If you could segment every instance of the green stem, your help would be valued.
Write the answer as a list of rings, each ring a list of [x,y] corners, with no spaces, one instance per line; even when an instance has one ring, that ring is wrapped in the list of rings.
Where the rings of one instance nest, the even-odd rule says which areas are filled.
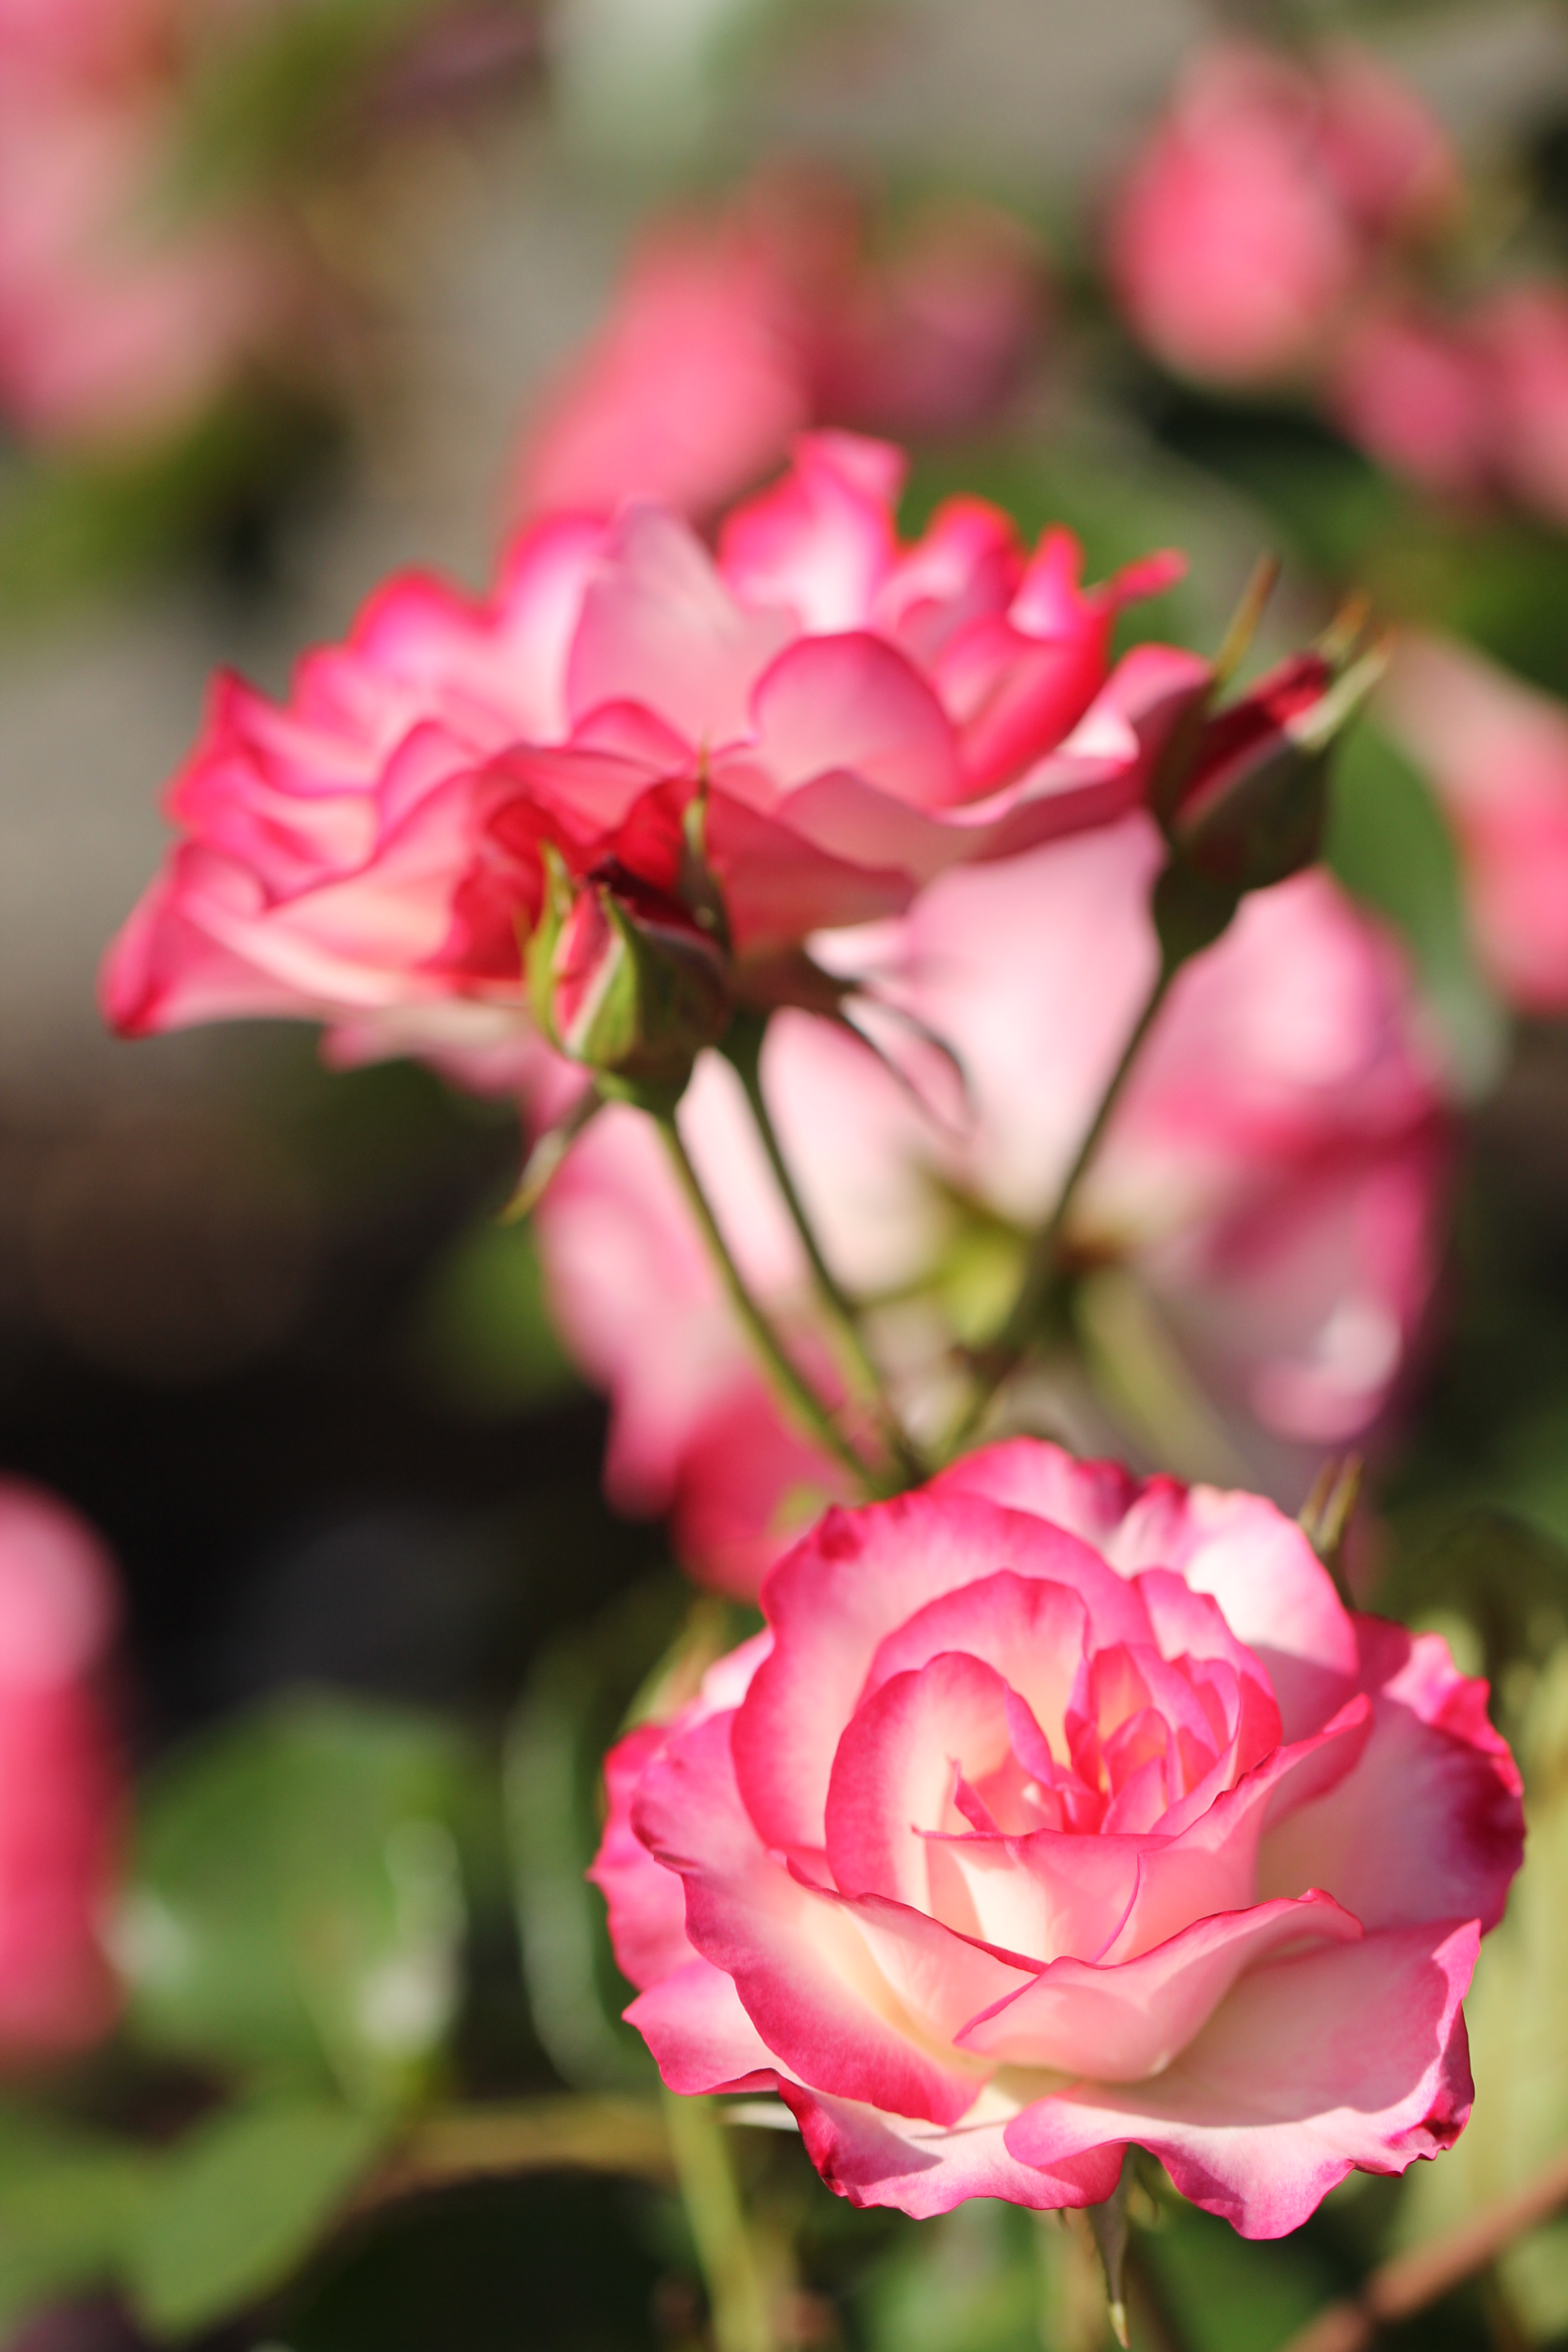
[[[509,2178],[538,2170],[581,2168],[669,2183],[678,2172],[665,2116],[652,2100],[638,2097],[566,2095],[455,2109],[430,2116],[416,2126],[355,2199],[355,2210],[368,2210],[392,2200],[483,2177]]]
[[[708,2099],[664,2093],[665,2117],[679,2189],[709,2295],[715,2352],[773,2352],[765,2280],[753,2246],[724,2133]]]
[[[875,1417],[879,1433],[900,1473],[912,1485],[923,1481],[929,1469],[896,1414],[883,1385],[881,1374],[867,1345],[857,1307],[828,1265],[783,1150],[762,1089],[759,1053],[743,1045],[729,1054],[742,1084],[770,1166],[807,1260],[821,1301],[847,1357],[849,1368]]]
[[[947,1457],[959,1453],[974,1434],[999,1387],[1028,1353],[1058,1278],[1060,1246],[1082,1183],[1095,1158],[1142,1046],[1163,1006],[1182,960],[1163,954],[1155,982],[1139,1015],[1060,1189],[1054,1208],[1030,1244],[1020,1285],[1002,1329],[983,1356],[983,1371],[973,1396],[943,1450]]]
[[[847,1469],[868,1495],[878,1493],[878,1484],[868,1465],[840,1431],[830,1410],[794,1364],[763,1309],[754,1297],[721,1232],[672,1115],[657,1120],[687,1198],[739,1317],[780,1393],[807,1433]]]

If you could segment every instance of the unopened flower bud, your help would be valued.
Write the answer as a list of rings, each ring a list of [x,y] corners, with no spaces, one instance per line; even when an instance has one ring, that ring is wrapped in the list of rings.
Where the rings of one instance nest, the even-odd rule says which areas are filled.
[[[1322,650],[1303,653],[1279,666],[1237,702],[1206,719],[1197,735],[1190,764],[1171,793],[1163,822],[1175,858],[1216,889],[1240,894],[1277,884],[1315,862],[1327,817],[1331,755],[1335,742],[1383,672],[1385,656],[1375,646],[1343,670]]]
[[[558,857],[548,854],[544,905],[528,947],[528,967],[535,1017],[558,1051],[598,1073],[602,1091],[621,1094],[656,1110],[670,1109],[684,1090],[699,1051],[722,1037],[732,1013],[723,956],[679,904],[618,868],[600,867],[581,882],[574,881]]]

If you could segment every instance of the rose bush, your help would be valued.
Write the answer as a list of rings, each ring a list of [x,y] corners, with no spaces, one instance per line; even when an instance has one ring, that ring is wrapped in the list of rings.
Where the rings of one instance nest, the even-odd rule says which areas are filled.
[[[1293,2230],[1351,2168],[1393,2173],[1453,2142],[1472,2098],[1461,2007],[1481,1933],[1497,1923],[1522,1849],[1518,1773],[1486,1715],[1486,1686],[1459,1675],[1441,1639],[1347,1612],[1298,1527],[1255,1496],[1147,1482],[1026,1440],[964,1459],[918,1494],[829,1517],[774,1570],[763,1592],[768,1629],[711,1670],[700,1698],[669,1725],[636,1729],[609,1758],[610,1817],[595,1866],[621,1967],[641,1991],[627,2012],[679,2092],[777,2088],[828,2185],[853,2201],[931,2215],[979,2194],[1046,2209],[1099,2202],[1114,2189],[1127,2146],[1151,2150],[1184,2194],[1257,2238]]]
[[[1321,1453],[1375,1422],[1410,1356],[1433,1285],[1447,1154],[1447,1111],[1396,945],[1318,871],[1250,897],[1226,936],[1181,974],[1114,1118],[1065,1237],[1072,1265],[1126,1267],[1213,1402],[1251,1476],[1298,1497]],[[984,1339],[1016,1274],[1018,1238],[1047,1217],[1152,982],[1158,955],[1147,900],[1162,851],[1148,819],[1140,817],[1000,866],[945,877],[898,924],[819,946],[827,960],[858,967],[955,1053],[966,1080],[962,1100],[931,1055],[905,1075],[929,1081],[923,1101],[852,1036],[789,1013],[772,1024],[761,1072],[772,1115],[832,1267],[852,1294],[880,1302],[872,1334],[908,1418],[929,1436],[955,1404],[951,1349]],[[536,1223],[555,1318],[584,1365],[613,1398],[608,1489],[623,1507],[671,1512],[679,1556],[710,1580],[748,1591],[807,1516],[846,1492],[842,1473],[787,1422],[756,1368],[656,1139],[632,1113],[611,1107],[586,1131],[539,1207]],[[833,1395],[831,1353],[814,1315],[806,1269],[731,1069],[706,1056],[681,1108],[681,1129],[746,1276]]]
[[[117,1600],[112,1569],[100,1544],[81,1520],[52,1497],[16,1479],[0,1479],[0,2058],[17,2062],[83,2047],[103,2033],[112,2021],[119,1993],[101,1943],[112,1891],[121,1813],[121,1773],[96,1678],[116,1623]]]
[[[714,560],[683,520],[658,506],[630,503],[611,520],[556,515],[520,537],[491,601],[476,604],[431,577],[403,576],[374,598],[345,645],[307,657],[281,709],[231,677],[218,681],[202,737],[173,786],[168,808],[184,838],[110,952],[103,985],[110,1017],[132,1034],[239,1013],[296,1014],[333,1024],[342,1053],[500,1046],[525,1027],[521,940],[539,916],[546,841],[581,875],[611,866],[653,891],[676,892],[689,856],[689,812],[702,796],[702,846],[741,961],[789,949],[813,930],[891,913],[951,864],[1013,856],[1044,839],[1115,817],[1137,801],[1173,711],[1207,674],[1194,656],[1146,645],[1111,664],[1110,634],[1122,604],[1170,582],[1178,565],[1160,556],[1086,592],[1071,535],[1051,530],[1030,558],[1001,512],[970,498],[950,501],[911,547],[893,529],[902,462],[889,446],[827,434],[805,440],[784,481],[729,517]]]

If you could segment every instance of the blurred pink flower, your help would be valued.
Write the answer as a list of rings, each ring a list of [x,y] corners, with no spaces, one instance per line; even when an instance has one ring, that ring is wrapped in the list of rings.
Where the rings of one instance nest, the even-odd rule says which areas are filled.
[[[113,81],[159,63],[177,17],[185,11],[186,0],[0,0],[0,85],[20,73],[65,77],[82,81]]]
[[[1476,307],[1468,321],[1472,339],[1483,356],[1489,378],[1492,410],[1491,451],[1497,479],[1521,504],[1568,527],[1568,291],[1557,286],[1522,284],[1504,289]]]
[[[121,1791],[112,1737],[95,1683],[118,1617],[111,1563],[89,1528],[56,1499],[16,1479],[0,1479],[0,2060],[17,2062],[80,2048],[100,2037],[111,2022],[119,1996],[100,1942],[113,1885],[121,1818]]]
[[[249,226],[160,222],[157,177],[172,135],[167,99],[152,84],[109,90],[58,82],[37,86],[0,75],[0,411],[24,435],[59,442],[132,443],[175,430],[205,405],[275,326],[285,296],[278,256]]]
[[[766,474],[783,457],[794,434],[811,424],[844,425],[901,436],[952,431],[989,415],[1011,389],[1038,320],[1042,299],[1039,261],[1025,232],[1006,216],[981,205],[935,204],[915,218],[885,260],[867,252],[867,220],[851,190],[824,173],[785,172],[761,175],[725,214],[670,218],[647,235],[632,257],[604,327],[562,376],[523,439],[517,464],[516,501],[522,511],[573,505],[603,510],[636,492],[704,517]]]
[[[1313,372],[1322,358],[1323,339],[1390,247],[1431,227],[1456,199],[1458,176],[1444,133],[1411,91],[1373,58],[1345,45],[1325,49],[1314,70],[1260,45],[1231,40],[1205,49],[1184,72],[1171,108],[1137,159],[1116,198],[1108,232],[1111,281],[1132,329],[1161,361],[1180,373],[1232,385],[1263,384]]]
[[[1142,796],[1151,748],[1206,671],[1192,656],[1143,645],[1112,666],[1110,636],[1121,605],[1168,583],[1180,564],[1160,556],[1086,591],[1076,541],[1054,529],[1028,556],[1004,514],[972,499],[949,501],[913,546],[899,542],[893,520],[903,460],[887,445],[826,434],[803,440],[785,478],[726,520],[716,562],[685,521],[664,508],[631,501],[608,521],[557,515],[517,540],[493,600],[479,604],[429,577],[395,579],[371,602],[346,645],[310,655],[281,709],[231,677],[218,681],[204,734],[174,786],[169,807],[184,837],[110,953],[103,985],[110,1019],[132,1034],[241,1013],[289,1014],[345,1025],[359,1054],[384,1024],[389,1050],[436,1053],[499,1046],[528,1024],[521,943],[542,907],[542,841],[583,876],[612,860],[640,885],[674,895],[686,853],[683,817],[701,789],[704,846],[741,963],[787,950],[814,930],[892,912],[953,862],[1011,856],[1044,839],[1115,817]]]
[[[1464,325],[1425,317],[1403,307],[1372,308],[1350,328],[1329,372],[1326,403],[1342,431],[1376,462],[1438,494],[1471,499],[1489,490],[1493,478],[1496,406],[1491,373]]]
[[[1568,1012],[1568,707],[1522,684],[1471,649],[1441,638],[1412,635],[1402,643],[1383,692],[1382,709],[1396,738],[1427,776],[1454,828],[1459,845],[1469,927],[1480,961],[1501,993],[1524,1012]]]
[[[1407,1360],[1432,1286],[1447,1125],[1397,950],[1319,870],[1248,898],[1227,935],[1184,972],[1109,1134],[1068,1238],[1085,1264],[1124,1263],[1244,1449],[1288,1486],[1316,1450],[1345,1442],[1376,1420]],[[890,1302],[876,1324],[887,1366],[911,1421],[931,1429],[954,1403],[947,1353],[964,1328],[963,1270],[989,1231],[1036,1228],[1047,1214],[1154,971],[1147,894],[1162,852],[1147,818],[935,883],[901,922],[817,948],[837,966],[871,967],[885,998],[908,1009],[958,1054],[970,1103],[927,1110],[855,1039],[799,1013],[774,1019],[763,1067],[773,1114],[834,1268],[853,1293]],[[562,1329],[612,1402],[608,1491],[623,1507],[673,1511],[676,1546],[700,1575],[746,1591],[792,1533],[844,1488],[842,1475],[779,1419],[703,1255],[655,1138],[633,1114],[610,1108],[588,1128],[536,1213],[547,1280]],[[826,1362],[800,1256],[727,1065],[708,1055],[681,1107],[680,1125],[746,1275],[818,1369]],[[767,1449],[732,1442],[772,1414],[776,1433]],[[973,1243],[954,1201],[975,1202],[982,1223]]]

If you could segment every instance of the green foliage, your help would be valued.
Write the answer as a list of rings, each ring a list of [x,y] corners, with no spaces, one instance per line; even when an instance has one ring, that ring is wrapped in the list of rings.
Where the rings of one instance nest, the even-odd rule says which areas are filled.
[[[528,1224],[486,1219],[458,1237],[434,1267],[416,1307],[411,1339],[412,1361],[436,1391],[458,1409],[483,1418],[502,1418],[550,1402],[577,1388],[577,1375],[549,1316],[537,1248]]]
[[[293,402],[259,393],[237,395],[174,439],[120,457],[37,456],[14,460],[0,472],[0,626],[13,632],[32,626],[78,598],[207,551],[222,556],[231,544],[256,539],[270,509],[320,467],[331,448],[331,433],[321,415]]]
[[[200,205],[235,195],[300,163],[328,159],[333,140],[341,138],[370,79],[443,0],[285,0],[285,5],[249,12],[238,19],[240,31],[225,26],[199,65],[187,102],[184,143],[174,172],[173,194],[184,203]]]
[[[125,2249],[124,2273],[132,2305],[141,2322],[158,2336],[183,2336],[259,2299],[287,2280],[310,2251],[380,2149],[383,2133],[377,2119],[322,2101],[276,2101],[226,2111],[186,2136],[162,2165],[155,2195],[149,2199]]]
[[[457,2010],[464,1908],[451,1823],[461,1805],[460,1748],[448,1733],[392,1710],[323,1698],[290,1700],[204,1739],[154,1779],[142,1812],[132,1886],[120,1923],[119,1949],[132,1984],[132,2026],[143,2043],[242,2074],[333,2088],[374,2111],[419,2095]]]
[[[26,2110],[0,2110],[0,2329],[6,2333],[32,2309],[53,2297],[92,2291],[114,2275],[120,2253],[149,2204],[157,2162],[151,2155],[112,2137]]]
[[[1340,749],[1324,854],[1326,862],[1347,888],[1394,925],[1411,950],[1424,994],[1441,1024],[1453,1073],[1467,1093],[1479,1096],[1497,1077],[1507,1045],[1507,1018],[1476,968],[1467,937],[1457,848],[1427,785],[1380,731],[1365,720],[1350,730]]]
[[[1568,1940],[1568,1642],[1559,1645],[1539,1674],[1520,1728],[1518,1746],[1527,1788],[1527,1865],[1515,1884],[1503,1925],[1483,1942],[1466,2011],[1477,2097],[1472,2119],[1460,2141],[1440,2164],[1415,2168],[1400,2215],[1401,2242],[1419,2244],[1459,2227],[1479,2204],[1521,2189],[1568,2142],[1568,2006],[1563,1999],[1563,1955]],[[1500,2265],[1503,2282],[1533,2337],[1568,2331],[1568,2231],[1561,2224],[1533,2232],[1507,2252]]]

